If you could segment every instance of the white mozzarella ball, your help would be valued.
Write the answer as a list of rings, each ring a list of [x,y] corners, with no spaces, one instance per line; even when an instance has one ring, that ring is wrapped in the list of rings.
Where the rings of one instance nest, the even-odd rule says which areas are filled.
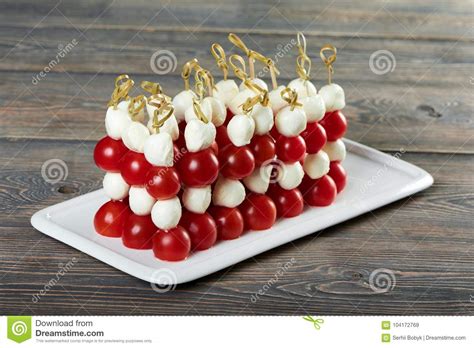
[[[280,110],[287,105],[287,102],[281,97],[281,93],[286,87],[282,85],[283,86],[279,86],[275,89],[270,92],[269,93],[269,104],[271,107],[275,115],[279,110]]]
[[[103,188],[105,193],[110,199],[115,200],[119,200],[123,199],[128,196],[129,191],[130,187],[125,181],[122,177],[120,173],[107,172],[104,177],[103,182]]]
[[[151,213],[151,217],[154,224],[159,228],[165,230],[173,228],[177,226],[181,218],[182,213],[182,209],[180,201],[178,197],[174,197],[166,200],[159,200],[154,203]]]
[[[179,129],[178,124],[176,119],[173,115],[168,119],[166,120],[159,130],[160,133],[168,133],[171,137],[173,141],[176,141],[179,137]],[[153,127],[153,119],[150,119],[147,124],[147,127],[152,134],[156,131]]]
[[[212,110],[212,105],[209,99],[205,99],[199,104],[202,112],[209,122],[213,121],[212,120],[212,114],[213,108]],[[185,112],[185,119],[186,123],[188,123],[192,120],[197,119],[199,119],[194,110],[194,108],[192,104]]]
[[[252,83],[256,85],[262,89],[268,91],[268,86],[262,79],[256,78],[250,80],[251,82]],[[239,85],[239,90],[242,91],[246,89],[248,89],[250,88],[246,86],[244,82],[241,82],[240,87]]]
[[[272,128],[274,124],[274,120],[273,113],[272,109],[268,106],[263,106],[260,104],[256,104],[253,108],[250,114],[255,124],[255,134],[262,135],[268,133]]]
[[[205,123],[197,119],[195,119],[186,124],[184,135],[185,139],[186,147],[190,152],[197,152],[210,147],[215,139],[216,133],[216,129],[213,123],[209,122]]]
[[[156,166],[170,167],[173,166],[173,155],[174,157],[173,148],[173,142],[171,136],[167,133],[157,133],[149,136],[144,145],[144,155],[147,161],[153,165]]]
[[[226,107],[223,101],[215,97],[207,97],[203,100],[208,102],[211,106],[211,120],[213,124],[217,127],[221,126],[225,121],[227,113]]]
[[[105,120],[105,125],[106,131],[108,136],[116,140],[122,139],[122,134],[125,128],[127,128],[132,121],[128,115],[127,109],[123,110],[117,107],[115,110],[114,107],[109,107],[107,110]]]
[[[295,90],[298,95],[299,98],[305,98],[303,97],[313,96],[317,94],[317,90],[313,83],[312,82],[308,80],[304,80],[300,78],[299,78],[292,80],[288,85],[288,87],[294,90]]]
[[[129,204],[130,208],[134,214],[142,216],[150,214],[155,203],[156,199],[151,196],[147,191],[145,187],[135,186],[131,186],[129,193]]]
[[[303,105],[303,109],[307,117],[307,122],[313,122],[321,120],[324,117],[326,110],[325,104],[323,98],[319,95],[311,96],[300,99],[301,104]]]
[[[186,187],[184,190],[182,200],[183,198],[183,204],[185,208],[192,212],[201,214],[205,212],[209,206],[211,202],[211,185],[203,187],[198,188],[190,187]]]
[[[245,115],[234,115],[231,119],[227,126],[227,133],[229,138],[234,145],[240,147],[249,144],[254,134],[255,128],[255,122],[252,117]]]
[[[342,161],[345,159],[346,155],[346,150],[344,142],[340,139],[337,140],[333,142],[327,142],[323,148],[322,150],[328,154],[330,161]]]
[[[329,156],[322,150],[314,154],[307,154],[304,161],[303,167],[306,174],[312,179],[316,179],[320,178],[329,172],[330,167],[330,163]]]
[[[179,122],[185,119],[185,112],[193,103],[193,98],[197,98],[194,92],[190,90],[184,90],[179,93],[173,98],[172,102],[174,109],[174,113],[177,120]]]
[[[275,118],[275,122],[278,132],[284,136],[291,137],[299,135],[302,131],[306,129],[306,124],[307,122],[306,115],[303,109],[295,108],[292,111],[289,105],[278,112]]]
[[[255,92],[249,89],[244,89],[246,90],[241,91],[230,101],[229,106],[230,109],[234,115],[243,113],[242,105],[246,102],[248,98],[253,98],[256,94]]]
[[[321,88],[319,92],[325,103],[326,111],[328,112],[338,110],[342,110],[345,106],[345,96],[344,91],[341,86],[333,83],[332,84],[326,85]]]
[[[303,168],[299,162],[295,162],[293,163],[285,163],[281,164],[281,171],[278,177],[278,182],[280,186],[284,189],[289,190],[298,187],[301,183],[304,176],[304,172]]]
[[[214,96],[224,102],[225,105],[228,106],[230,102],[239,92],[239,88],[234,80],[231,79],[227,80],[222,80],[215,84]]]
[[[122,134],[122,139],[125,146],[131,150],[139,153],[143,153],[145,143],[147,138],[151,135],[147,127],[141,123],[137,122],[131,122],[124,130]]]
[[[219,177],[214,187],[214,190],[212,196],[212,201],[214,205],[222,206],[231,208],[236,207],[244,201],[245,197],[245,188],[243,184],[238,180],[228,179],[223,177]]]
[[[268,189],[270,183],[271,169],[272,165],[259,167],[254,170],[252,174],[244,178],[243,181],[245,185],[250,191],[261,194],[265,193]]]

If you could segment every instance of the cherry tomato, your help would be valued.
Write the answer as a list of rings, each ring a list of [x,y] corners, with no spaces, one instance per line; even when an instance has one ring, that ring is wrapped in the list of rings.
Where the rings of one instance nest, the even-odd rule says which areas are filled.
[[[324,128],[326,132],[328,142],[329,141],[335,141],[340,138],[344,136],[347,128],[347,122],[345,116],[338,110],[332,112],[326,113],[324,117],[320,122],[320,123]]]
[[[217,230],[217,240],[229,240],[238,238],[243,232],[244,224],[243,218],[238,208],[231,208],[219,206],[213,206],[208,209],[209,214],[213,217],[216,224]]]
[[[274,202],[277,210],[277,216],[280,217],[286,217],[286,218],[298,216],[302,213],[304,206],[304,202],[302,193],[297,188],[289,190],[282,189],[278,184],[273,184],[269,187],[268,194]]]
[[[328,173],[328,174],[334,181],[336,185],[337,189],[337,193],[341,192],[345,187],[346,185],[347,175],[345,170],[341,164],[341,163],[335,161],[331,161],[333,162],[330,162],[330,169]]]
[[[254,156],[255,160],[255,165],[260,166],[264,163],[273,159],[276,153],[276,148],[275,143],[273,139],[270,135],[264,134],[266,135],[255,135],[249,145],[249,148],[252,152]]]
[[[326,143],[326,132],[324,128],[317,122],[308,122],[306,128],[301,134],[305,141],[306,145],[306,152],[310,154],[314,154],[320,151]]]
[[[97,166],[101,169],[105,171],[117,172],[120,170],[119,165],[121,159],[128,151],[127,147],[123,143],[121,140],[115,140],[105,135],[96,145],[94,149],[94,160]]]
[[[175,152],[175,157],[177,153],[180,152],[182,153],[187,151],[186,149],[184,133],[186,122],[182,121],[183,122],[180,122],[178,126],[179,130],[179,136],[178,138],[175,142],[176,147],[178,148],[178,152]]]
[[[177,165],[179,175],[182,181],[186,186],[195,187],[200,187],[209,185],[214,182],[217,178],[219,170],[219,162],[211,147],[198,152],[189,152],[185,153]]]
[[[122,158],[120,162],[120,168],[121,174],[124,180],[130,185],[144,185],[146,181],[146,175],[152,166],[145,158],[144,154],[132,151],[128,151]]]
[[[189,255],[191,247],[191,241],[189,236],[185,229],[180,226],[164,231],[159,229],[153,238],[153,250],[155,257],[161,260],[168,261],[180,261],[186,259]]]
[[[308,205],[315,206],[327,206],[333,203],[336,197],[337,193],[337,187],[332,178],[326,175],[318,179],[312,179],[307,176],[304,177],[303,181],[300,186],[300,189],[303,195],[305,201]]]
[[[220,151],[219,157],[219,161],[221,168],[221,173],[224,177],[232,179],[241,179],[251,174],[255,168],[255,159],[250,149],[246,146],[237,147],[232,144],[230,144]]]
[[[231,143],[227,133],[227,127],[224,125],[222,125],[216,128],[216,141],[218,145],[220,148],[224,148],[226,146]]]
[[[174,197],[179,191],[181,187],[180,183],[180,179],[177,170],[173,167],[152,167],[148,172],[146,176],[146,188],[149,194],[156,199],[161,200],[165,200]]]
[[[228,108],[227,107],[226,121],[225,119],[224,125],[227,126],[231,119],[234,115],[230,109]]]
[[[156,233],[157,229],[152,220],[150,215],[142,216],[131,213],[125,221],[123,227],[122,241],[124,245],[129,248],[136,249],[152,249],[152,236]]]
[[[218,156],[219,151],[219,147],[217,142],[216,141],[212,141],[214,142],[212,143],[210,148],[211,148],[215,155]]]
[[[278,140],[280,136],[282,136],[278,131],[276,127],[276,125],[274,125],[270,131],[270,135],[272,136],[275,141],[277,141]]]
[[[205,250],[209,248],[214,245],[217,239],[217,229],[216,224],[212,216],[207,213],[199,214],[184,210],[180,221],[180,225],[187,230],[189,236],[191,240],[191,250],[196,251],[201,250]]]
[[[260,194],[250,193],[244,201],[239,208],[241,212],[244,219],[246,229],[257,230],[263,230],[268,229],[273,226],[276,220],[277,213],[275,204],[270,197]]]
[[[284,162],[293,163],[301,160],[304,156],[306,152],[306,145],[304,139],[300,135],[293,137],[288,137],[281,135],[276,142],[276,154],[278,159]]]
[[[99,208],[94,217],[94,225],[96,232],[104,236],[111,237],[122,237],[123,226],[125,221],[128,217],[132,213],[127,204],[123,202],[119,201],[109,201],[104,204]]]

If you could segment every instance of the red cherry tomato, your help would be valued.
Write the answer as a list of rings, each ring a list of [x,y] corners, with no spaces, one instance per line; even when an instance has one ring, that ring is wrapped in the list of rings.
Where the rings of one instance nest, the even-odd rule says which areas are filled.
[[[215,141],[213,141],[212,145],[211,143],[211,148],[215,155],[218,156],[219,151],[219,147],[217,142]]]
[[[264,163],[273,159],[276,153],[276,149],[275,142],[270,135],[264,134],[266,135],[255,135],[249,145],[249,148],[252,152],[254,156],[255,160],[255,165],[260,166]]]
[[[201,250],[205,250],[209,248],[214,245],[217,239],[217,229],[216,224],[212,216],[207,213],[199,214],[184,210],[180,222],[181,226],[186,229],[191,240],[191,250],[196,251]]]
[[[227,126],[231,119],[234,115],[230,109],[228,108],[227,107],[226,121],[225,119],[224,125]]]
[[[243,218],[240,212],[237,208],[231,208],[219,206],[211,206],[208,211],[213,218],[216,224],[217,230],[217,240],[230,240],[238,238],[243,232],[244,224]]]
[[[216,128],[216,141],[218,145],[221,149],[231,143],[227,133],[227,127],[224,125],[222,125]]]
[[[260,194],[250,193],[244,201],[239,208],[241,212],[244,219],[246,229],[257,230],[263,230],[268,229],[273,226],[276,220],[277,213],[275,204],[270,197]]]
[[[123,156],[120,162],[120,168],[121,174],[124,180],[130,185],[144,185],[146,181],[146,175],[152,166],[145,158],[144,154],[135,152],[134,151],[130,151]]]
[[[286,217],[286,218],[298,216],[302,213],[304,206],[304,202],[302,193],[297,188],[289,190],[282,189],[278,184],[272,184],[269,189],[268,194],[274,202],[277,210],[277,216],[280,217]]]
[[[179,136],[177,140],[175,142],[176,147],[177,145],[178,151],[179,152],[184,152],[188,151],[184,149],[186,149],[184,133],[186,122],[182,121],[178,124],[179,132]],[[175,151],[175,155],[176,157],[176,153]]]
[[[175,196],[179,191],[181,187],[180,183],[180,179],[177,170],[173,167],[152,167],[148,172],[146,176],[146,188],[149,194],[156,199],[163,200],[169,199]]]
[[[221,173],[224,177],[232,179],[241,179],[251,174],[255,168],[255,159],[252,153],[247,146],[236,147],[232,143],[220,151],[219,156],[219,161],[221,168]]]
[[[94,225],[96,232],[104,236],[111,237],[122,237],[123,226],[125,221],[128,217],[132,213],[127,204],[123,202],[119,201],[109,201],[104,204],[99,208],[94,217]]]
[[[317,122],[308,122],[306,128],[301,134],[305,141],[306,145],[306,152],[310,154],[314,154],[320,151],[326,143],[326,132],[324,128]]]
[[[275,141],[277,141],[281,135],[278,131],[276,127],[276,125],[274,125],[270,131],[270,135],[272,136]]]
[[[347,128],[347,122],[345,116],[338,110],[332,112],[326,113],[324,117],[320,122],[320,123],[324,128],[326,132],[328,142],[329,141],[335,141],[340,138],[344,136]]]
[[[200,187],[209,185],[214,182],[217,178],[219,170],[219,161],[210,147],[206,149],[198,152],[189,152],[185,153],[177,165],[179,175],[182,181],[186,186],[195,187]]]
[[[180,261],[186,259],[189,255],[191,247],[191,241],[189,236],[185,229],[180,226],[164,231],[159,229],[153,238],[153,250],[155,257],[161,260],[168,261]]]
[[[122,241],[124,245],[129,248],[136,249],[152,249],[152,236],[156,233],[157,229],[152,220],[150,215],[141,216],[134,214],[130,214],[124,223],[123,228]]]
[[[326,175],[318,179],[312,179],[307,176],[304,177],[303,181],[300,186],[300,190],[302,193],[305,201],[308,205],[315,206],[327,206],[333,203],[336,197],[337,193],[337,189],[336,185],[332,179],[327,175]]]
[[[339,162],[333,161],[331,162],[330,163],[330,169],[328,173],[328,174],[334,181],[336,185],[337,189],[337,193],[341,192],[345,187],[346,185],[347,175],[345,170]]]
[[[120,170],[119,165],[121,159],[128,151],[127,147],[123,143],[121,140],[115,140],[105,135],[96,145],[94,149],[94,160],[97,166],[104,171],[117,172]]]
[[[276,154],[278,159],[285,162],[291,163],[299,161],[303,158],[306,152],[306,145],[304,140],[300,135],[293,137],[288,137],[281,135],[276,142]]]

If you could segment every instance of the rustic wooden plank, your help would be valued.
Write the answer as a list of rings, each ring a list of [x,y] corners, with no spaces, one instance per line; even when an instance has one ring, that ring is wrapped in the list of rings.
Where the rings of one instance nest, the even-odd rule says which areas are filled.
[[[382,78],[376,81],[366,80],[361,76],[353,79],[346,79],[342,68],[336,71],[342,77],[337,80],[345,88],[347,104],[345,113],[349,120],[349,128],[347,137],[380,149],[390,151],[397,151],[402,148],[408,151],[473,153],[472,99],[468,87],[430,75],[429,80],[418,85],[413,89],[408,89],[404,83],[386,81]],[[2,76],[0,95],[0,138],[35,138],[81,140],[98,140],[105,132],[103,124],[106,101],[110,96],[113,86],[114,75],[106,74],[80,74],[72,73],[64,74],[50,73],[36,85],[31,84],[32,73],[4,72]],[[147,79],[160,81],[170,95],[174,95],[183,86],[179,77],[167,75],[158,77],[150,74],[134,74],[133,77],[138,81]],[[137,88],[133,94],[141,93]]]
[[[103,28],[110,29],[125,28],[135,31],[139,28],[146,31],[169,30],[197,33],[204,31],[234,31],[283,32],[302,30],[315,33],[330,32],[336,35],[372,35],[388,37],[402,37],[457,38],[463,36],[471,24],[472,7],[467,2],[458,0],[449,2],[437,1],[415,4],[409,0],[397,1],[353,1],[337,0],[309,1],[280,1],[268,0],[256,2],[227,0],[223,1],[211,0],[204,3],[191,1],[174,1],[169,3],[140,1],[135,1],[131,4],[125,0],[95,1],[62,1],[50,0],[39,3],[31,0],[14,1],[8,0],[0,4],[0,15],[3,22],[12,23],[22,28],[25,36],[31,27],[61,27],[73,25],[80,30],[91,28]]]

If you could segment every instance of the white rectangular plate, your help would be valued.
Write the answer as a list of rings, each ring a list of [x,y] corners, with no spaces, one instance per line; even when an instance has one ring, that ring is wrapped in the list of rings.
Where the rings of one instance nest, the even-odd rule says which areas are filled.
[[[322,208],[307,207],[299,217],[279,220],[271,229],[264,231],[249,231],[236,240],[219,242],[208,250],[192,254],[187,260],[179,262],[165,262],[154,258],[152,250],[138,251],[125,248],[119,239],[103,237],[96,233],[93,226],[93,218],[96,211],[108,199],[101,189],[44,209],[34,214],[31,220],[32,225],[43,233],[75,248],[124,272],[146,281],[163,284],[177,284],[191,281],[220,270],[263,252],[375,209],[425,189],[433,183],[433,178],[426,171],[406,162],[350,140],[345,140],[348,152],[344,165],[348,173],[348,181],[345,189],[331,206]]]

